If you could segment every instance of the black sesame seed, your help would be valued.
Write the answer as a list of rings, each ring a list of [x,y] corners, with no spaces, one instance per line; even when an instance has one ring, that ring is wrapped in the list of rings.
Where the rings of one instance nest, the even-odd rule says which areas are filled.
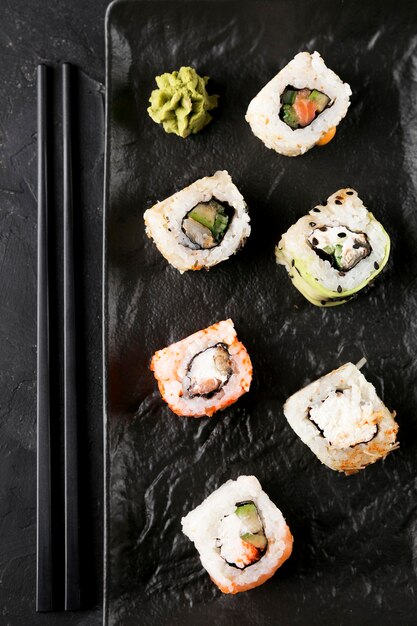
[[[374,262],[374,267],[377,271],[379,268],[379,264],[376,262]]]
[[[352,191],[347,191],[346,194],[348,195],[352,195],[355,193]]]
[[[301,272],[300,271],[297,267],[295,268],[299,275],[301,276]]]
[[[293,266],[294,268],[295,262],[294,258],[291,262],[292,268]]]
[[[327,227],[325,226],[321,227],[318,229],[322,232],[326,232],[327,231]]]
[[[335,200],[335,204],[340,205],[343,203],[341,200]]]
[[[312,209],[314,210],[313,211],[317,213],[320,213],[320,209],[316,207]]]
[[[321,303],[322,306],[325,306],[326,305],[326,301],[324,300],[322,300]]]
[[[315,222],[311,222],[308,224],[312,227],[315,227],[316,225],[316,223]]]
[[[342,291],[342,287],[339,285],[337,288],[338,293],[341,293]]]
[[[360,247],[360,245],[356,243],[352,245],[353,249],[359,249]]]
[[[342,232],[340,232],[339,234],[338,232],[338,237],[342,238],[346,237],[346,233]]]
[[[316,238],[313,238],[312,241],[313,246],[317,246],[319,242],[318,241]]]
[[[341,271],[338,272],[339,276],[344,277],[346,275],[345,272]]]

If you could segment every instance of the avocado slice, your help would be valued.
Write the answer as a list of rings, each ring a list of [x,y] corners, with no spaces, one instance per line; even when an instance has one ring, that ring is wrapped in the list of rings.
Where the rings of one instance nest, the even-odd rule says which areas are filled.
[[[313,101],[316,104],[317,112],[320,113],[324,110],[329,103],[330,102],[330,98],[325,94],[317,90],[313,90],[309,96],[309,100]]]
[[[216,207],[211,204],[204,203],[200,203],[188,213],[187,217],[193,219],[212,231],[215,221],[217,212]]]
[[[262,524],[259,517],[256,505],[252,502],[238,503],[235,513],[240,519],[247,530],[254,534],[262,531]]]
[[[214,201],[204,203],[199,203],[187,214],[187,218],[190,218],[199,223],[203,226],[209,229],[217,241],[221,239],[227,228],[229,219],[225,212],[224,208],[218,203]]]
[[[246,533],[241,535],[241,539],[247,543],[261,550],[265,550],[267,546],[267,538],[262,534],[258,534]]]

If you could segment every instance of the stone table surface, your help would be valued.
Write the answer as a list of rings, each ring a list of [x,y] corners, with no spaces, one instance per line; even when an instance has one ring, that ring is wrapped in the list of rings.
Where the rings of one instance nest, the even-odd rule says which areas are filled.
[[[75,624],[100,624],[102,619],[102,517],[103,513],[101,309],[101,283],[102,191],[104,136],[104,22],[107,0],[43,1],[3,0],[0,5],[0,249],[0,463],[0,624],[15,626]],[[68,60],[78,68],[74,73],[75,90],[78,101],[74,150],[76,255],[78,284],[80,376],[81,381],[79,418],[80,448],[81,569],[83,611],[70,613],[35,614],[36,556],[36,248],[37,217],[36,66],[40,62],[51,64],[51,126],[55,130],[52,148],[54,153],[51,175],[51,228],[59,245],[51,251],[52,311],[61,311],[60,213],[62,208],[60,169],[60,63]],[[52,413],[54,488],[56,493],[62,493],[62,477],[58,461],[62,448],[62,364],[56,357],[53,361],[53,386],[55,390]],[[59,512],[55,521],[59,560],[62,552],[62,517]],[[52,326],[53,344],[62,347],[62,330],[58,322]],[[56,577],[59,605],[62,586],[58,564]]]

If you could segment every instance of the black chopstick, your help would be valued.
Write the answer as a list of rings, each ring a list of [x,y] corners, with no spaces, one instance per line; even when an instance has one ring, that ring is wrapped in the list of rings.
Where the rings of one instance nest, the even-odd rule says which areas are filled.
[[[80,604],[79,565],[78,474],[77,451],[77,400],[76,377],[76,331],[75,308],[74,253],[73,224],[73,196],[71,134],[71,65],[66,63],[62,65],[62,101],[63,123],[63,227],[64,249],[64,397],[65,499],[65,610],[77,610]]]
[[[51,489],[50,430],[50,365],[49,342],[49,282],[48,259],[48,223],[47,160],[47,70],[45,65],[39,65],[37,71],[37,90],[38,108],[37,117],[38,137],[38,253],[37,264],[38,270],[37,283],[37,566],[36,611],[49,611],[53,610],[52,601],[52,522]]]

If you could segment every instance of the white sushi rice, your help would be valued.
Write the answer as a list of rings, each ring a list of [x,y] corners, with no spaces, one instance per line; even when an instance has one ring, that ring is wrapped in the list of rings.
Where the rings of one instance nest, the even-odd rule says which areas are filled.
[[[318,205],[305,216],[299,219],[282,237],[276,249],[277,262],[285,266],[290,275],[297,271],[294,266],[300,271],[303,278],[309,277],[312,290],[311,295],[315,295],[314,290],[321,288],[333,292],[326,295],[333,295],[337,297],[347,292],[353,293],[361,288],[382,270],[388,259],[390,247],[390,239],[382,226],[366,208],[355,190],[348,188],[339,190],[328,198],[326,205]],[[343,226],[355,232],[365,233],[372,248],[371,253],[343,275],[326,260],[321,259],[308,242],[308,238],[314,229],[322,226]],[[319,300],[321,294],[315,294]]]
[[[346,114],[350,103],[351,90],[349,84],[345,83],[330,69],[326,66],[318,51],[311,54],[307,52],[301,52],[293,58],[257,95],[250,103],[246,115],[246,119],[250,125],[253,132],[267,147],[287,156],[297,156],[312,148],[329,129],[336,127]],[[281,106],[281,96],[285,88],[290,85],[298,89],[307,88],[311,90],[317,90],[327,95],[331,101],[331,105],[321,113],[307,127],[293,130],[279,117]]]
[[[227,171],[218,171],[212,176],[202,178],[163,201],[159,202],[145,212],[144,217],[147,235],[153,239],[158,249],[168,262],[182,273],[188,270],[192,270],[211,267],[227,259],[241,247],[250,233],[250,220],[245,201]],[[226,202],[234,209],[234,213],[223,238],[218,246],[208,249],[192,249],[189,245],[189,241],[182,229],[182,223],[184,216],[200,202],[209,202],[213,197],[221,203]]]
[[[394,419],[395,413],[391,413],[379,398],[373,386],[353,363],[348,363],[320,378],[290,397],[284,405],[284,413],[293,430],[324,464],[334,470],[352,473],[359,470],[385,456],[397,447],[396,440],[398,426]]]
[[[183,532],[194,544],[199,553],[202,564],[216,584],[226,593],[236,593],[240,587],[246,586],[253,587],[262,579],[272,576],[281,563],[290,542],[292,546],[292,539],[283,515],[263,490],[258,480],[253,476],[240,476],[236,481],[229,480],[210,495],[198,506],[182,519]],[[233,514],[236,509],[236,502],[251,501],[255,504],[263,526],[268,545],[265,553],[259,561],[242,570],[230,565],[221,557],[217,539],[221,533],[221,521],[223,517]]]

